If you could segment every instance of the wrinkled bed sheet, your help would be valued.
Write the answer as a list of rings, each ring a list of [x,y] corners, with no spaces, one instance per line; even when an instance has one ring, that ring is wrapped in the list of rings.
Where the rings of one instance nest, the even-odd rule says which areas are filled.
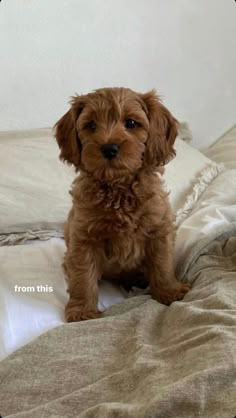
[[[1,414],[5,417],[69,417],[92,418],[133,417],[166,418],[171,417],[234,418],[236,411],[236,233],[236,222],[225,226],[219,231],[201,239],[188,252],[179,268],[179,274],[192,284],[192,289],[181,302],[175,302],[169,308],[152,300],[147,296],[138,296],[119,303],[107,310],[105,318],[85,322],[62,325],[49,331],[14,353],[0,363],[0,396]]]

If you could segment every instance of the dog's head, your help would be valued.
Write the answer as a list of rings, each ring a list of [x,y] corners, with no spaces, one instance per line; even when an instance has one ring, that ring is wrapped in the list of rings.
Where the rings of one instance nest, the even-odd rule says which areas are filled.
[[[90,173],[96,178],[110,181],[135,173],[143,167],[149,167],[154,170],[158,167],[167,163],[175,154],[173,146],[177,133],[177,121],[160,101],[154,90],[143,94],[124,88],[103,88],[89,94],[75,97],[71,100],[71,109],[55,124],[55,135],[61,151],[60,159],[74,165],[77,171],[80,169]]]

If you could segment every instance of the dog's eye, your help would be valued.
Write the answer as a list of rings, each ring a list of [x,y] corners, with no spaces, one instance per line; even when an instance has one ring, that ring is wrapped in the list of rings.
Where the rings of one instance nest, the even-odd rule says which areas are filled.
[[[87,125],[87,127],[93,131],[95,131],[97,126],[95,121],[93,120],[91,120]]]
[[[127,119],[125,122],[125,127],[128,129],[133,129],[137,127],[138,125],[138,124],[135,120],[131,119]]]

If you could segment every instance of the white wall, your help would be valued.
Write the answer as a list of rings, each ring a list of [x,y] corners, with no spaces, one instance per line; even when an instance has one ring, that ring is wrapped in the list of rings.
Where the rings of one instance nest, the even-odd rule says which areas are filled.
[[[16,129],[51,126],[67,108],[67,101],[75,92],[84,93],[98,87],[111,85],[126,86],[142,91],[155,87],[164,98],[167,106],[182,120],[188,120],[193,131],[195,140],[199,146],[203,146],[215,139],[236,121],[236,2],[232,0],[1,0],[0,8],[0,130]]]

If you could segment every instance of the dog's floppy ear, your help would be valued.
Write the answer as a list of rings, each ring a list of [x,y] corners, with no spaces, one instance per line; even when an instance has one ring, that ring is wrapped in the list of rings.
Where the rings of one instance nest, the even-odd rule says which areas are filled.
[[[63,161],[74,165],[77,171],[80,165],[81,155],[81,145],[76,128],[76,122],[83,108],[83,105],[79,97],[74,97],[71,102],[72,105],[70,110],[65,113],[58,122],[54,125],[55,133],[55,137],[61,151],[59,158]]]
[[[178,122],[171,114],[167,108],[162,104],[155,91],[153,90],[142,95],[143,104],[149,120],[149,135],[147,140],[146,149],[144,157],[144,163],[149,166],[155,168],[159,166],[167,164],[175,155],[175,151],[173,147],[178,131],[177,132]]]

